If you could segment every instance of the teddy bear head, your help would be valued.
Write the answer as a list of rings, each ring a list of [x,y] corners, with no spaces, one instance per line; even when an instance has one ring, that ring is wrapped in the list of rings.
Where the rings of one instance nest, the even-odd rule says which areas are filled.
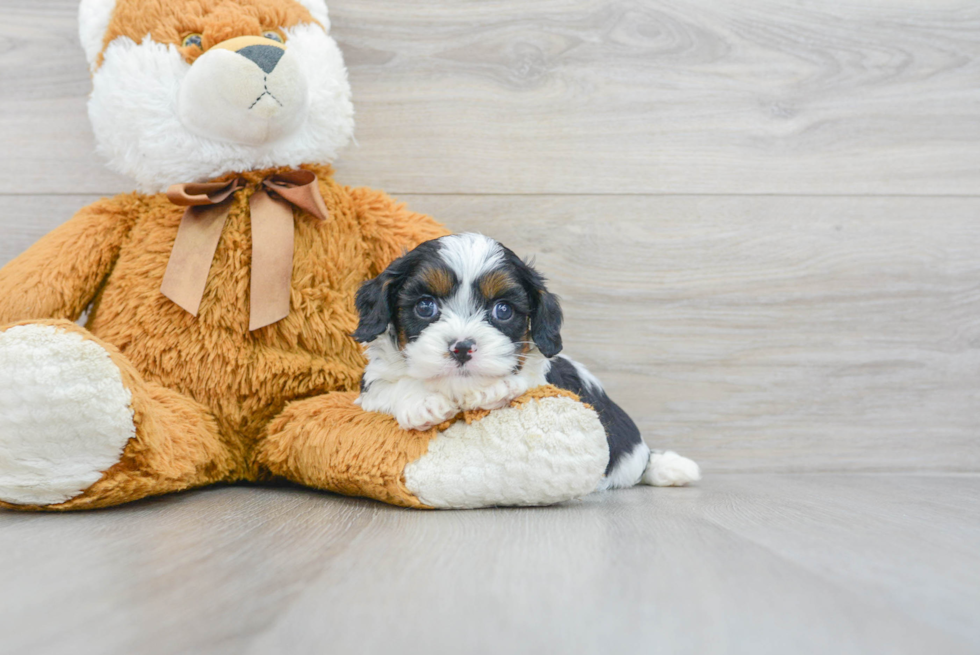
[[[346,69],[337,43],[329,36],[329,20],[324,0],[81,0],[79,17],[80,38],[94,79],[88,109],[99,152],[106,157],[110,168],[134,179],[145,192],[158,192],[175,183],[202,181],[228,173],[283,166],[331,162],[353,135],[353,109]]]

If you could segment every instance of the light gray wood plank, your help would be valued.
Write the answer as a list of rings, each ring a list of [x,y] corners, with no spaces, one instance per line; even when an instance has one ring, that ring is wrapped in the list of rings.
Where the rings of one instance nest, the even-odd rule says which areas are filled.
[[[878,514],[883,496],[887,507],[915,498],[898,480],[812,476],[785,486],[785,478],[737,478],[733,490],[724,476],[695,489],[671,490],[663,494],[645,488],[592,497],[580,504],[541,514],[528,512],[441,514],[423,524],[410,515],[393,515],[391,523],[373,524],[358,535],[353,547],[328,566],[269,632],[260,636],[248,653],[310,653],[327,640],[340,649],[387,653],[403,644],[408,652],[538,653],[542,652],[815,653],[922,652],[968,650],[977,637],[976,625],[948,621],[945,613],[968,616],[977,612],[976,555],[967,551],[980,535],[972,521],[978,507],[950,521],[919,511],[902,516],[900,530],[863,527],[880,549],[852,552],[846,529]],[[893,553],[912,548],[922,554],[921,531],[937,523],[957,534],[938,539],[936,563],[916,561],[914,573],[898,574],[895,584],[931,574],[944,581],[926,588],[902,585],[904,596],[917,601],[903,613],[891,595],[852,585],[852,570],[877,557],[878,571],[902,563]],[[815,536],[829,552],[817,559],[840,558],[842,571],[834,577],[811,575],[806,562],[788,561],[777,538],[762,547],[752,542],[756,532],[766,533],[765,521],[776,512],[802,532],[792,542]],[[759,517],[739,540],[718,525],[720,517]],[[935,496],[964,482],[943,481],[919,486]],[[829,495],[832,503],[799,509],[799,497]],[[332,621],[363,627],[355,632],[334,631],[333,624],[316,619],[329,613]],[[384,587],[384,594],[363,597],[360,589]],[[937,603],[930,611],[919,612],[926,596]],[[371,562],[369,574],[357,574],[358,562]],[[824,523],[833,524],[835,538],[823,535]],[[947,599],[935,593],[937,585],[953,593]],[[976,479],[964,483],[977,493]],[[490,525],[497,538],[480,528]]]
[[[70,515],[28,515],[0,512],[0,653],[296,653],[333,652],[466,653],[597,652],[744,653],[969,653],[980,647],[980,628],[971,620],[980,610],[980,490],[979,476],[825,475],[716,475],[690,489],[638,489],[600,494],[552,508],[422,513],[295,488],[238,487],[187,493],[111,510]]]
[[[716,495],[696,501],[707,519],[823,577],[858,593],[885,598],[919,620],[974,641],[980,634],[977,619],[980,597],[980,567],[972,562],[980,530],[980,497],[975,478],[952,476],[937,482],[936,477],[909,475],[855,476],[849,475],[779,477],[775,485],[762,484],[752,476],[725,477],[723,483],[730,497]]]
[[[824,0],[802,4],[763,0],[736,3],[683,1],[581,0],[462,2],[450,0],[392,3],[381,0],[334,0],[330,4],[335,34],[349,62],[359,124],[358,145],[348,150],[338,167],[344,181],[380,187],[395,193],[737,193],[974,194],[980,184],[980,37],[980,6],[967,0],[854,3]],[[6,0],[0,34],[7,45],[0,54],[5,91],[0,101],[0,192],[103,193],[130,189],[130,183],[107,172],[94,154],[84,104],[90,81],[75,34],[76,0]]]
[[[0,195],[0,267],[25,250],[40,238],[69,219],[81,208],[99,199],[100,195]]]
[[[101,193],[132,190],[132,182],[107,170],[102,159],[96,156],[94,141],[87,115],[86,102],[91,85],[88,69],[77,35],[78,0],[5,0],[0,11],[0,38],[5,46],[0,51],[0,77],[5,91],[0,103],[0,165],[0,193],[66,193],[82,191]]]
[[[566,353],[586,363],[605,382],[611,395],[635,417],[651,446],[680,450],[712,471],[919,470],[980,471],[980,258],[980,198],[648,197],[403,196],[410,206],[438,217],[457,230],[482,230],[525,255],[533,255],[564,301]],[[8,260],[95,196],[39,197],[0,197],[0,264]]]
[[[66,515],[21,514],[0,510],[0,653],[118,653],[235,652],[274,618],[322,567],[362,529],[373,512],[369,502],[342,502],[307,490],[217,489],[160,498],[110,510]]]

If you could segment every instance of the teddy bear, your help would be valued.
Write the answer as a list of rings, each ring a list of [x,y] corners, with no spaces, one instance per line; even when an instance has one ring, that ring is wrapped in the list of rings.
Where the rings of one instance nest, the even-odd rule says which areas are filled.
[[[71,510],[97,508],[221,482],[287,480],[311,487],[418,509],[550,504],[588,494],[601,482],[609,456],[604,431],[595,412],[572,395],[550,387],[535,389],[503,409],[465,415],[426,431],[402,431],[391,417],[363,411],[354,403],[365,360],[351,334],[358,323],[353,299],[359,286],[408,249],[449,232],[432,218],[412,212],[382,192],[339,185],[330,166],[353,133],[354,113],[346,70],[322,0],[81,0],[78,32],[91,69],[93,87],[88,109],[98,148],[112,169],[133,178],[140,191],[96,201],[0,269],[0,507],[27,510]],[[666,484],[682,484],[692,478],[682,468],[661,472]]]

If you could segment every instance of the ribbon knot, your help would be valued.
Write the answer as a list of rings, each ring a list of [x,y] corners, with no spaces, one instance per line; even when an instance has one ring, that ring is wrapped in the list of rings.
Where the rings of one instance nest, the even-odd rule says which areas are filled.
[[[293,204],[321,220],[327,220],[328,211],[320,192],[315,174],[304,169],[275,174],[264,179],[249,201],[252,241],[252,261],[250,281],[250,313],[249,330],[253,331],[277,322],[289,315],[294,242]],[[161,292],[179,306],[197,317],[211,266],[235,192],[247,186],[247,181],[240,177],[227,182],[176,184],[167,189],[167,197],[174,204],[186,207],[178,231],[161,287]]]

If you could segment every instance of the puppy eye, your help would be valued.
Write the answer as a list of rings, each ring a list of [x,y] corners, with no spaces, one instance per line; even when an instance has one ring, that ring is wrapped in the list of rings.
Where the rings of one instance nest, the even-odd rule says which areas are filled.
[[[265,31],[262,36],[266,38],[280,43],[284,43],[284,39],[282,35],[275,31]]]
[[[415,310],[416,314],[421,318],[430,319],[436,316],[439,311],[438,305],[435,299],[430,297],[423,297],[416,303]]]
[[[185,36],[182,41],[182,47],[186,47],[195,46],[201,49],[202,45],[202,35],[198,33],[193,33]]]
[[[496,320],[503,322],[510,320],[513,316],[514,312],[511,304],[505,301],[499,301],[494,306],[492,310],[492,317]]]

